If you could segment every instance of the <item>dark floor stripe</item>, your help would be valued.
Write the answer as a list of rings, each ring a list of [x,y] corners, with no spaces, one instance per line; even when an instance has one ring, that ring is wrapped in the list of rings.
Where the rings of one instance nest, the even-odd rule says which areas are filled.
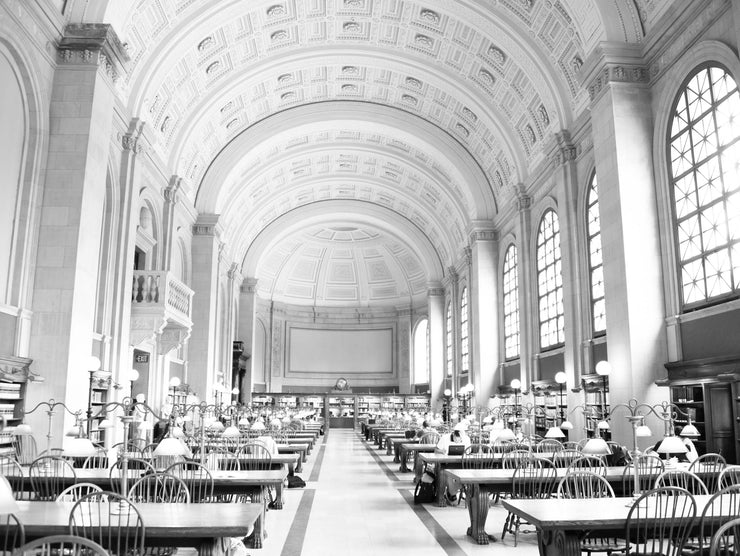
[[[294,519],[287,536],[285,543],[281,552],[281,556],[294,556],[302,553],[302,550],[315,493],[315,489],[307,489],[303,491]]]
[[[378,465],[379,465],[386,475],[391,481],[399,481],[401,480],[388,466],[381,458],[372,447],[368,444],[363,442],[362,444],[370,454]]]
[[[465,552],[447,532],[421,504],[414,504],[413,495],[409,488],[403,489],[399,488],[398,491],[424,525],[434,537],[443,550],[450,556],[465,556]],[[370,454],[389,479],[393,481],[400,481],[398,477],[381,458],[371,446],[366,443],[362,443]]]
[[[397,489],[424,525],[434,537],[447,555],[454,556],[465,556],[466,553],[438,522],[434,518],[422,504],[414,504],[413,493],[406,489]]]
[[[322,443],[318,447],[316,455],[316,459],[310,475],[307,481],[318,481],[325,450],[328,437],[328,429],[324,435]]]

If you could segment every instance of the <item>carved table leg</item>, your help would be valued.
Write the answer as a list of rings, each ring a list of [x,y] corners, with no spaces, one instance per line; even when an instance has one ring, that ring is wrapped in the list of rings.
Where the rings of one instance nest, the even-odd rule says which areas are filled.
[[[276,498],[273,505],[275,509],[279,510],[283,509],[283,498],[284,484],[282,481],[276,485]]]
[[[538,544],[540,556],[580,556],[581,552],[580,543],[581,532],[576,530],[547,530],[543,531],[538,529]]]
[[[265,526],[266,502],[263,493],[263,487],[258,487],[249,490],[252,502],[262,504],[262,508],[261,513],[254,525],[254,530],[251,536],[251,548],[262,548],[263,540],[265,536]]]
[[[493,536],[486,533],[485,528],[489,505],[489,495],[488,491],[476,484],[465,485],[469,516],[471,525],[467,531],[467,535],[472,537],[478,544],[489,544],[489,542],[497,540]]]
[[[408,452],[402,446],[399,450],[399,460],[400,464],[399,471],[402,472],[408,472],[409,470],[407,466]]]
[[[443,476],[444,472],[443,466],[439,464],[435,464],[435,472],[436,494],[436,505],[439,507],[446,507],[445,493],[445,489],[446,483]]]

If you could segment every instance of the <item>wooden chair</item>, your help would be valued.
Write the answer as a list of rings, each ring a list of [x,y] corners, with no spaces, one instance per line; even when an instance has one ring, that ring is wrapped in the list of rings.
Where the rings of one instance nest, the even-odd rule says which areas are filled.
[[[19,500],[23,499],[25,494],[26,498],[29,494],[23,490],[23,470],[18,461],[10,457],[2,457],[0,460],[0,476],[4,476],[8,481],[13,492],[15,498]]]
[[[110,556],[106,549],[91,540],[73,535],[53,535],[39,538],[29,542],[20,547],[14,552],[14,556],[50,556],[54,555],[85,556]]]
[[[0,515],[0,554],[7,556],[13,554],[16,549],[25,543],[25,533],[23,525],[17,517],[13,514],[7,514],[5,515]]]
[[[104,491],[103,493],[94,493],[81,497],[72,508],[69,519],[70,533],[91,540],[106,549],[111,555],[122,556],[143,555],[145,543],[145,526],[139,511],[131,501],[117,493]]]
[[[680,556],[685,542],[696,514],[696,504],[692,495],[686,490],[679,487],[667,486],[645,492],[632,504],[627,517],[625,531],[625,538],[628,542],[627,553],[673,556]]]
[[[420,439],[420,444],[437,444],[442,436],[438,432],[430,431],[423,434]]]
[[[98,449],[95,454],[86,458],[83,463],[82,466],[83,469],[106,469],[108,466],[108,457],[106,449]]]
[[[462,460],[462,469],[492,469],[495,465],[495,453],[490,445],[484,444],[472,444],[464,449]]]
[[[92,483],[86,482],[81,482],[66,488],[57,496],[56,501],[61,502],[75,502],[84,496],[96,493],[102,493],[103,491],[100,487]]]
[[[595,456],[582,456],[579,458],[575,459],[568,464],[566,471],[567,474],[573,471],[581,470],[590,471],[606,477],[607,471],[607,466],[603,459]]]
[[[134,483],[129,490],[128,497],[133,503],[142,502],[169,503],[190,503],[190,493],[185,483],[179,478],[167,473],[157,473],[141,478]]]
[[[676,470],[666,470],[655,480],[654,488],[659,488],[665,486],[677,486],[685,489],[693,495],[705,495],[709,494],[706,486],[699,477],[690,471]]]
[[[635,459],[631,465],[625,467],[622,477],[622,484],[623,492],[628,493],[633,493],[635,480],[634,473],[635,467],[637,468],[639,493],[643,493],[652,489],[656,478],[665,471],[663,460],[655,455],[647,454],[642,454]]]
[[[58,496],[70,482],[74,484],[76,481],[76,473],[70,462],[63,458],[51,456],[41,456],[32,462],[29,468],[29,473],[32,495],[35,500],[50,501],[54,501]]]
[[[718,480],[718,490],[721,490],[729,486],[733,485],[740,484],[740,465],[731,465],[724,468],[720,473]]]
[[[706,555],[709,550],[713,533],[717,530],[717,524],[718,520],[723,518],[726,520],[728,516],[740,516],[740,484],[728,486],[713,495],[704,507],[699,518],[698,536],[694,538],[689,539],[685,545],[684,554]]]
[[[583,457],[583,454],[578,450],[570,448],[564,448],[564,449],[554,454],[553,462],[556,468],[567,468],[573,461]]]
[[[237,454],[237,459],[242,470],[269,470],[272,466],[272,456],[266,447],[262,443],[255,442],[243,445],[239,450]]]
[[[572,441],[565,441],[567,442],[563,442],[563,446],[564,450],[575,450],[580,451],[582,446],[578,443],[580,442]]]
[[[165,473],[173,475],[183,480],[189,491],[192,503],[198,503],[209,502],[213,500],[214,482],[211,474],[207,467],[199,463],[190,461],[174,463],[164,471]]]
[[[127,469],[126,474],[127,488],[142,476],[155,473],[155,468],[146,460],[139,458],[127,458]],[[110,468],[109,473],[110,488],[112,492],[120,493],[123,473],[123,460],[119,458]]]
[[[556,439],[552,438],[546,438],[539,442],[536,446],[536,452],[541,453],[546,453],[553,452],[557,453],[563,450],[564,448],[562,443]]]
[[[527,450],[513,450],[503,455],[501,460],[503,469],[515,469],[528,462],[533,459],[532,451]]]
[[[580,499],[613,498],[614,494],[613,490],[606,478],[599,474],[591,471],[581,470],[574,470],[561,479],[557,488],[557,494],[558,498]],[[626,543],[620,539],[609,537],[598,537],[587,533],[582,537],[580,547],[582,552],[590,553],[597,552],[603,552],[607,554],[626,551]]]
[[[32,435],[18,435],[11,437],[13,438],[12,443],[15,454],[15,457],[21,465],[26,465],[31,463],[39,457],[37,446],[35,439]]]
[[[241,469],[240,462],[237,454],[224,448],[214,448],[207,453],[205,460],[205,465],[212,470],[228,470],[237,471]]]
[[[698,457],[689,467],[689,471],[701,476],[709,492],[712,493],[718,491],[719,479],[719,475],[727,466],[725,458],[717,453],[708,453]]]
[[[740,555],[740,518],[736,518],[727,522],[720,527],[712,537],[709,552],[709,556],[736,556]]]
[[[551,497],[554,490],[558,471],[550,461],[539,458],[532,458],[515,469],[512,481],[511,499],[541,499]],[[525,522],[517,515],[509,512],[506,518],[502,532],[501,541],[507,532],[514,535],[514,546],[516,547],[520,525]]]

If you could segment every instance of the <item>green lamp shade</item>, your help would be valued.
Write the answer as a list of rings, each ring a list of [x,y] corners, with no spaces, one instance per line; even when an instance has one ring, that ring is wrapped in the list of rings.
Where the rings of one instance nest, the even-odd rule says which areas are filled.
[[[75,437],[70,439],[66,442],[66,446],[64,450],[64,455],[71,457],[88,457],[96,454],[95,448],[90,440],[84,437]]]
[[[674,436],[668,436],[663,439],[658,447],[657,452],[662,454],[681,453],[686,453],[688,450],[681,439],[681,438]]]
[[[32,435],[32,430],[31,426],[25,423],[21,423],[20,425],[16,426],[16,427],[12,433],[16,436]]]
[[[582,449],[582,453],[586,455],[593,455],[597,456],[602,455],[607,455],[611,454],[611,451],[605,440],[602,438],[598,437],[589,439]]]
[[[695,438],[701,436],[696,426],[690,423],[681,429],[680,436],[684,437]]]
[[[566,436],[565,435],[562,430],[558,427],[557,426],[553,426],[548,429],[545,435],[545,438],[563,438]]]
[[[235,438],[240,436],[240,433],[239,429],[235,426],[231,425],[224,430],[222,434],[222,437],[227,438]]]
[[[188,451],[186,447],[181,441],[176,438],[171,437],[167,437],[160,442],[154,450],[153,455],[156,456],[184,456],[188,454]]]
[[[572,423],[570,421],[566,420],[561,423],[560,428],[564,430],[572,430],[574,427]]]
[[[15,513],[19,512],[19,507],[14,497],[11,486],[6,478],[0,475],[0,515]]]
[[[513,430],[509,428],[506,428],[502,429],[498,436],[498,440],[513,440],[517,437],[516,436]]]
[[[643,424],[643,425],[638,426],[635,431],[636,438],[637,437],[649,437],[653,434],[651,430],[648,426]]]

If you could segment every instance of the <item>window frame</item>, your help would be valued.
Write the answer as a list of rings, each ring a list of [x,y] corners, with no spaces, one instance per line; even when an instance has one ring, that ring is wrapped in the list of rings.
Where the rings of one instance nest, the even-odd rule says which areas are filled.
[[[736,283],[735,289],[723,294],[688,303],[685,299],[682,268],[684,261],[681,256],[679,233],[679,223],[676,204],[676,195],[677,181],[674,177],[671,155],[672,141],[672,130],[677,107],[689,84],[698,74],[710,68],[719,68],[732,78],[740,95],[740,82],[726,64],[716,60],[706,60],[692,68],[686,75],[673,96],[664,129],[665,143],[664,160],[666,165],[668,194],[670,202],[670,226],[673,242],[675,280],[680,314],[688,313],[726,303],[740,298],[740,271],[736,277],[733,273],[732,259],[729,264],[731,277]],[[702,208],[724,203],[732,194],[740,190],[740,186],[729,194],[723,192],[720,200],[716,200],[709,204],[699,206],[694,212],[700,215]],[[691,168],[680,175],[684,177],[695,171],[712,157],[704,157],[698,166],[694,161],[694,148],[692,140],[691,145],[692,163]],[[712,98],[712,107],[702,114],[704,116],[717,113],[713,88],[710,83]],[[722,247],[702,251],[698,256],[692,258],[703,262],[707,253],[720,251]],[[718,160],[718,165],[721,169],[720,147],[714,153]],[[734,146],[740,142],[740,134],[729,144]],[[723,243],[724,249],[730,248],[738,243]],[[720,169],[719,175],[724,190],[725,182]],[[716,116],[713,116],[714,129],[716,134]],[[706,274],[704,274],[704,289],[706,292]],[[685,126],[681,133],[690,133]],[[729,211],[724,210],[725,219]],[[724,145],[721,149],[727,149],[728,145]],[[693,190],[696,191],[696,183]]]
[[[470,332],[469,328],[470,324],[469,313],[469,296],[467,286],[463,286],[460,297],[460,376],[469,376],[470,372]]]
[[[600,200],[598,190],[598,186],[597,173],[593,171],[586,190],[585,207],[584,215],[585,221],[586,252],[588,265],[589,312],[592,337],[597,338],[607,335],[607,324],[605,300],[605,281],[603,257],[603,244],[600,214]],[[600,300],[594,299],[593,282],[593,273],[597,267],[601,268],[602,278],[602,286],[604,289],[604,295],[599,299],[604,301],[604,314],[605,328],[597,331],[596,326],[595,304]],[[601,264],[595,267],[592,260],[592,242],[597,236],[600,240],[601,246]],[[596,205],[598,224],[598,232],[592,235],[589,227],[591,206]],[[596,193],[596,202],[592,204],[592,192]]]
[[[501,269],[502,287],[502,308],[503,314],[502,325],[503,337],[504,341],[503,346],[504,360],[509,361],[518,360],[521,356],[521,323],[520,300],[518,257],[518,249],[515,242],[510,242],[507,247],[504,253],[502,271]],[[516,336],[516,354],[511,356],[507,354],[507,340],[514,335]],[[514,315],[516,316],[516,332],[510,336],[507,333],[507,320]],[[515,310],[507,314],[507,296],[512,295],[515,297]],[[516,275],[513,278],[513,286],[511,290],[507,290],[507,274],[512,272]],[[509,255],[513,249],[514,264],[512,268],[507,269],[507,263]]]
[[[448,299],[445,315],[445,336],[446,358],[446,378],[451,379],[454,375],[453,370],[454,358],[453,341],[454,343],[452,324],[453,320],[452,315],[452,301]]]
[[[534,236],[535,256],[535,286],[537,305],[536,303],[537,321],[537,336],[539,348],[541,352],[546,352],[562,348],[565,344],[565,308],[563,288],[562,257],[562,244],[560,232],[560,221],[559,216],[555,208],[551,207],[547,207],[542,213],[538,222]],[[540,305],[543,298],[539,285],[539,278],[542,271],[539,267],[540,231],[542,230],[545,219],[550,212],[552,213],[557,220],[557,247],[560,254],[559,259],[554,259],[552,266],[556,266],[558,261],[560,262],[560,286],[562,305],[562,312],[556,314],[555,320],[561,316],[563,320],[563,326],[558,329],[557,336],[559,341],[547,345],[543,345],[542,329],[543,327],[542,314],[540,310]],[[551,291],[547,291],[545,295],[553,293],[557,296],[558,285]],[[554,320],[550,317],[548,321]]]

